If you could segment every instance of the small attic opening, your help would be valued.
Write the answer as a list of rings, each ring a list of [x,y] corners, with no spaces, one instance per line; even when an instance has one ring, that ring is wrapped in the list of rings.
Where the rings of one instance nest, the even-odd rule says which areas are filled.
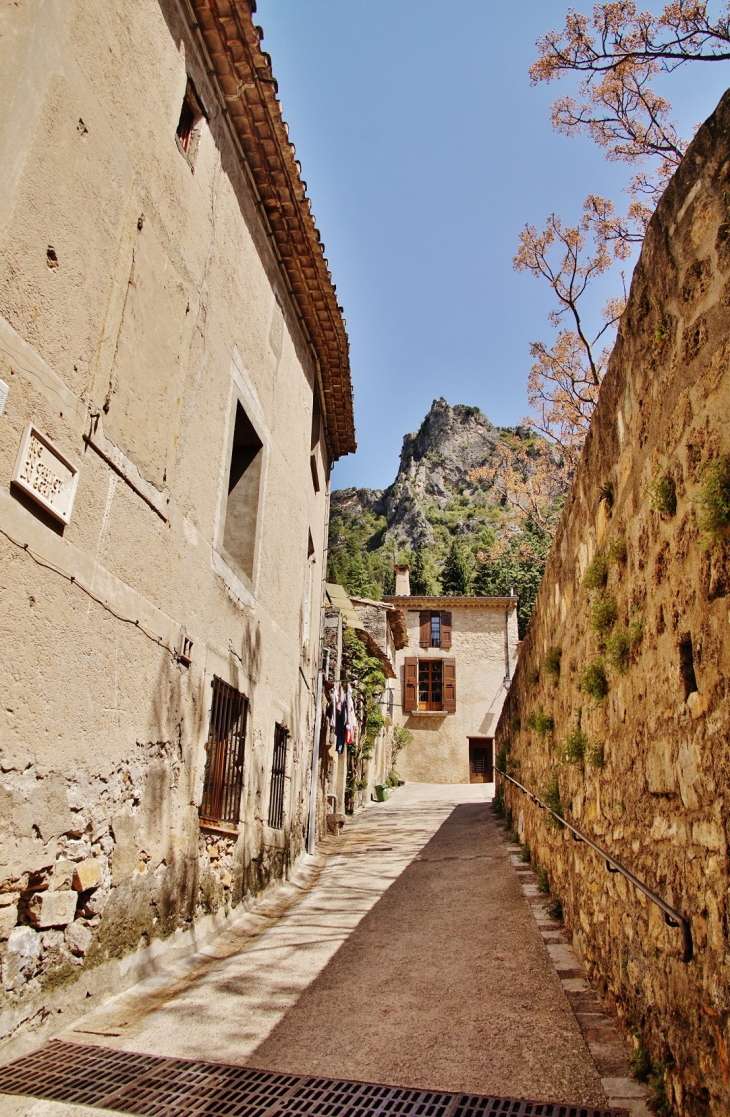
[[[176,137],[179,148],[185,155],[192,169],[196,158],[203,124],[206,119],[206,115],[192,79],[188,77],[187,84],[176,132]]]

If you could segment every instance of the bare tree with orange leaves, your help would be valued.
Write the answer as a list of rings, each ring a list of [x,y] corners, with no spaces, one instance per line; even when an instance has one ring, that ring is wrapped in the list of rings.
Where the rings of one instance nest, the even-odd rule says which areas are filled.
[[[528,397],[534,415],[526,421],[557,443],[573,465],[585,439],[607,362],[609,342],[624,306],[624,296],[609,300],[602,311],[602,323],[591,338],[586,330],[582,304],[592,281],[619,260],[626,260],[642,239],[654,206],[689,145],[677,134],[670,103],[651,86],[658,73],[669,73],[689,61],[721,62],[730,60],[730,3],[718,18],[711,17],[704,0],[671,0],[658,16],[639,10],[633,0],[614,0],[594,4],[591,17],[569,9],[563,31],[551,31],[538,41],[539,57],[530,69],[532,84],[578,75],[580,97],[562,96],[552,106],[553,127],[565,134],[587,133],[604,149],[608,160],[625,162],[637,168],[627,188],[631,201],[623,217],[611,201],[595,194],[587,198],[581,220],[571,227],[552,214],[541,231],[528,224],[522,232],[514,265],[548,281],[558,301],[549,318],[558,331],[552,347],[536,341],[530,347],[534,361],[528,381]]]

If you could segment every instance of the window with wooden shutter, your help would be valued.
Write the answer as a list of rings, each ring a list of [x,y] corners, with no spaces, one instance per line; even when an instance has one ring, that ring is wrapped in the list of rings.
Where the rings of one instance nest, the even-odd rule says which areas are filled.
[[[404,674],[403,711],[407,713],[416,711],[418,704],[418,660],[415,658],[405,658]]]
[[[419,642],[421,647],[426,648],[431,646],[431,611],[420,611],[420,635]]]
[[[456,692],[455,663],[455,659],[444,659],[443,664],[443,710],[448,713],[456,711]]]
[[[440,615],[440,631],[441,641],[440,645],[442,649],[450,650],[452,646],[452,613],[448,611],[442,611]]]

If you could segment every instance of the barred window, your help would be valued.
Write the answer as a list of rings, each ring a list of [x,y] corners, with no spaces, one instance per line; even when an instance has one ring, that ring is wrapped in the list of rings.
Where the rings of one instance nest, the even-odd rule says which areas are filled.
[[[287,747],[289,732],[285,727],[277,723],[275,727],[274,746],[269,805],[269,824],[272,828],[281,829],[283,825],[284,807],[284,794],[287,752]]]
[[[213,697],[211,709],[209,735],[206,747],[206,763],[203,798],[200,810],[200,820],[204,823],[237,825],[239,821],[243,781],[245,744],[248,710],[248,700],[244,695],[218,677],[212,679]]]

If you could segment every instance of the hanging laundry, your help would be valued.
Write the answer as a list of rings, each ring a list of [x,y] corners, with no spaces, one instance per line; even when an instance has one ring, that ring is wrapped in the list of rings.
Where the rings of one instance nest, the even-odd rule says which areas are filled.
[[[348,683],[346,697],[346,710],[347,714],[346,725],[346,735],[345,740],[348,745],[353,743],[355,738],[356,720],[354,704],[351,685]]]

